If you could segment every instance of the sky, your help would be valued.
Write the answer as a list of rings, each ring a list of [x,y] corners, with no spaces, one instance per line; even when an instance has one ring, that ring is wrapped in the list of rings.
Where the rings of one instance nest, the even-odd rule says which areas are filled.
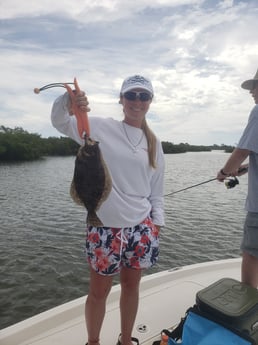
[[[42,137],[61,136],[51,125],[50,116],[52,105],[55,99],[66,91],[61,88],[49,89],[37,95],[32,90],[53,82],[72,82],[75,76],[80,86],[87,94],[91,110],[88,116],[112,117],[119,120],[123,118],[122,106],[118,103],[120,88],[123,80],[130,75],[140,74],[150,79],[154,88],[154,98],[147,116],[148,123],[161,141],[168,141],[175,144],[186,143],[193,145],[236,145],[247,122],[249,114],[254,104],[251,94],[239,86],[244,80],[253,78],[258,67],[258,41],[257,34],[258,0],[133,0],[129,1],[115,0],[46,0],[42,1],[28,0],[0,0],[0,59],[2,79],[0,97],[0,125],[11,128],[20,127],[31,133],[39,133]]]

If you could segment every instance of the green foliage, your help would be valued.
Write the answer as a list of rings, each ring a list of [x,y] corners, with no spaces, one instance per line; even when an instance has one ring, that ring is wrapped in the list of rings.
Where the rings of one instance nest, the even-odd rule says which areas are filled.
[[[44,145],[46,152],[47,155],[54,156],[63,156],[76,155],[77,152],[79,147],[79,144],[67,137],[62,137],[58,138],[54,137],[50,137],[47,139],[43,139],[44,141]]]
[[[162,142],[162,145],[163,151],[165,154],[172,153],[183,153],[187,152],[187,149],[184,144],[182,144],[176,145],[170,142]]]
[[[39,159],[44,156],[49,155],[60,155],[58,156],[67,155],[74,155],[77,153],[79,145],[69,138],[64,137],[58,138],[51,138],[51,137],[47,139],[43,138],[38,134],[32,133],[34,134],[29,133],[21,128],[17,127],[13,129],[0,126],[0,161],[29,161]]]
[[[36,134],[30,134],[26,131],[21,128],[17,127],[14,129],[7,128],[1,125],[0,130],[0,161],[13,161],[34,160],[39,158],[43,155],[40,135]]]
[[[186,143],[174,144],[170,142],[162,142],[162,147],[165,154],[179,153],[192,152],[208,151],[217,150],[222,150],[226,152],[232,152],[234,148],[233,146],[228,146],[223,144],[219,146],[215,144],[211,146],[195,145],[190,145]]]

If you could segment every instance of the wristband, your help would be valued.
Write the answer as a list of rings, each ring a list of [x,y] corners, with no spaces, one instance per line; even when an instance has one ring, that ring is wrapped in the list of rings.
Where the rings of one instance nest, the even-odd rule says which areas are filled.
[[[227,176],[230,174],[225,173],[222,168],[220,171],[220,172],[222,175]]]

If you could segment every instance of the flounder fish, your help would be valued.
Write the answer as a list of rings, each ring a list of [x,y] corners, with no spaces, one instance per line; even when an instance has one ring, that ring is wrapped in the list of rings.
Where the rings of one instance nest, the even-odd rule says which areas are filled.
[[[88,212],[86,223],[96,227],[102,227],[103,225],[96,213],[103,202],[107,199],[112,187],[112,180],[105,162],[103,158],[99,147],[99,143],[90,138],[90,129],[88,117],[86,109],[77,105],[76,102],[76,95],[80,95],[81,91],[76,78],[74,78],[74,83],[54,83],[46,85],[40,88],[35,88],[34,91],[37,95],[41,91],[54,87],[65,87],[70,96],[71,104],[70,115],[75,115],[77,122],[77,127],[79,135],[84,140],[85,144],[78,150],[77,156],[75,162],[74,174],[70,189],[70,193],[74,201],[80,205],[84,205]],[[73,84],[75,87],[74,92],[68,84]]]
[[[80,205],[84,205],[88,212],[86,223],[89,225],[96,227],[102,227],[103,223],[98,217],[96,213],[103,202],[107,199],[112,187],[112,181],[107,167],[100,150],[98,142],[90,138],[90,129],[88,117],[86,109],[81,107],[76,104],[76,95],[82,94],[77,81],[75,77],[74,79],[75,93],[66,83],[65,86],[71,98],[71,113],[74,114],[77,120],[77,126],[78,132],[81,138],[84,139],[84,145],[79,148],[75,162],[74,174],[70,189],[70,193],[74,201]]]
[[[84,205],[88,212],[87,218],[86,220],[87,224],[96,227],[102,227],[103,224],[96,214],[96,212],[104,201],[107,199],[112,187],[112,180],[105,162],[103,158],[99,147],[99,143],[89,137],[85,137],[85,144],[79,148],[75,162],[74,174],[70,189],[70,193],[74,201],[80,205]]]

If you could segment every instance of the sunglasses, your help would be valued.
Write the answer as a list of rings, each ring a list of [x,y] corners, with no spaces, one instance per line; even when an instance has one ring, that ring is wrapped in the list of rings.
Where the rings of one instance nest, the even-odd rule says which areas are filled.
[[[134,101],[138,99],[143,102],[146,102],[152,99],[152,95],[150,93],[146,92],[140,92],[128,91],[123,94],[123,97],[130,101]]]

